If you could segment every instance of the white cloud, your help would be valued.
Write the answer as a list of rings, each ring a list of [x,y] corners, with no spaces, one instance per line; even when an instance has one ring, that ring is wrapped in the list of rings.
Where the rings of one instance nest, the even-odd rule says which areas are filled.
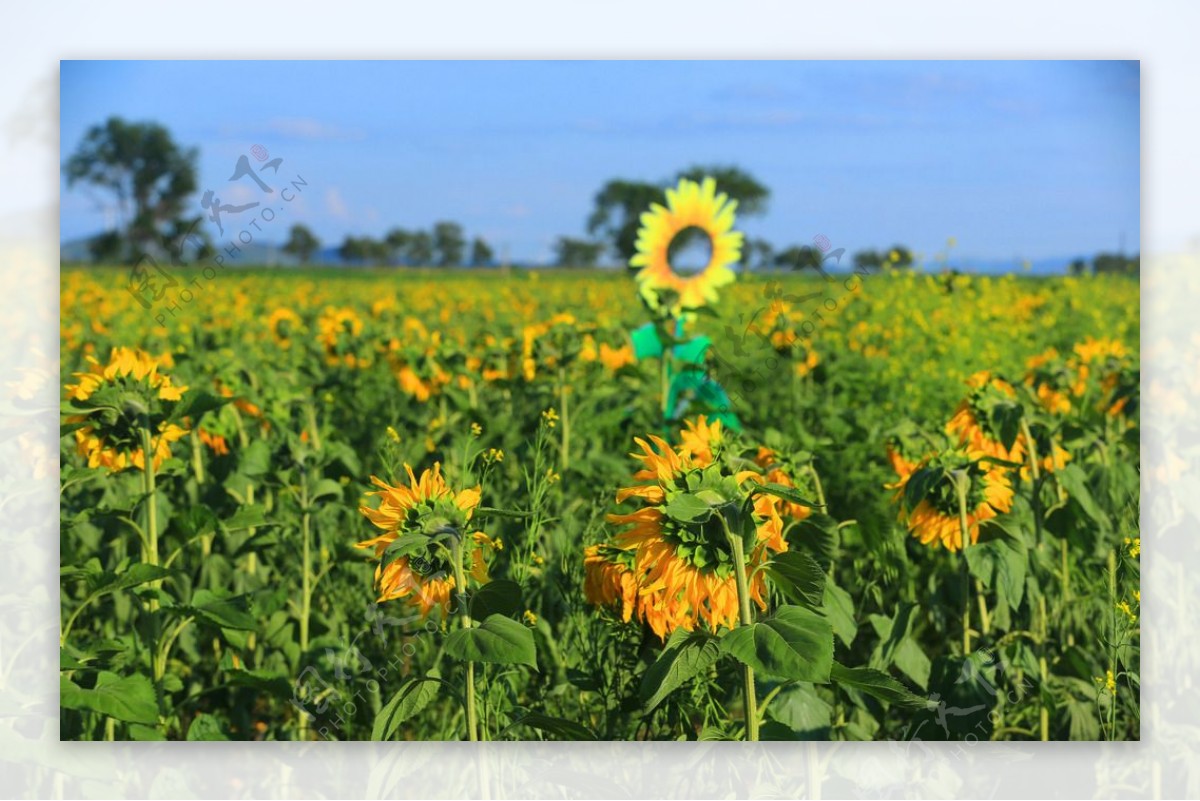
[[[340,220],[345,220],[349,219],[349,211],[339,189],[335,187],[331,187],[326,190],[325,195],[325,207],[328,214],[334,218]]]

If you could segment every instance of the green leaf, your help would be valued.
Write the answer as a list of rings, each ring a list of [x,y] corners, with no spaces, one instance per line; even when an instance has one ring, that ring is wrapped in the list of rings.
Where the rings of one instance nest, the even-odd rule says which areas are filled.
[[[246,449],[241,452],[239,462],[239,471],[245,475],[252,478],[260,477],[270,472],[270,462],[271,452],[269,447],[265,441],[259,439],[252,442]]]
[[[820,508],[820,505],[806,499],[798,492],[793,488],[774,483],[757,485],[754,489],[754,494],[764,493],[781,498],[795,504],[814,509]]]
[[[310,505],[314,503],[319,499],[325,497],[330,496],[341,499],[344,487],[337,481],[327,478],[323,478],[318,482],[309,495],[309,501]]]
[[[647,323],[637,328],[632,330],[630,334],[635,358],[640,361],[649,358],[656,358],[661,356],[663,352],[663,346],[656,327],[653,323]]]
[[[447,637],[445,644],[446,653],[459,660],[505,664],[521,664],[537,668],[535,644],[531,630],[513,619],[499,615],[492,615],[483,621],[481,626],[456,630]]]
[[[378,713],[373,726],[371,739],[376,741],[389,740],[401,724],[418,714],[436,697],[440,682],[440,675],[435,669],[425,676],[413,678],[407,681]]]
[[[848,668],[835,661],[832,666],[830,678],[839,686],[863,692],[880,700],[906,708],[915,709],[931,709],[931,703],[928,699],[915,695],[896,679],[876,669],[863,667],[857,668]]]
[[[721,640],[722,653],[727,654],[767,676],[781,679],[825,683],[829,681],[833,650],[832,627],[826,619],[807,609],[791,605],[780,608],[773,616],[761,622],[736,628]]]
[[[195,591],[190,605],[185,608],[198,619],[220,628],[250,631],[258,629],[257,622],[248,610],[248,603],[245,596],[234,596],[223,590],[200,589]]]
[[[1108,516],[1102,512],[1092,495],[1088,487],[1086,474],[1078,465],[1068,465],[1055,473],[1058,482],[1091,520],[1107,529],[1109,523]]]
[[[522,592],[518,584],[508,580],[493,580],[482,586],[470,596],[469,602],[470,616],[476,620],[484,620],[494,614],[512,618],[523,610]]]
[[[524,725],[554,735],[559,739],[571,741],[593,741],[597,739],[594,733],[579,723],[530,711],[516,720],[508,728]]]
[[[285,700],[291,698],[294,693],[294,687],[287,677],[281,674],[265,670],[248,670],[235,669],[227,671],[228,682],[231,686],[251,688]]]
[[[232,398],[220,398],[206,391],[193,389],[185,392],[180,402],[176,405],[171,418],[175,420],[180,420],[185,417],[191,417],[193,424],[198,423],[201,417],[206,413],[220,408],[233,400]]]
[[[768,742],[773,741],[797,741],[801,739],[797,735],[790,727],[778,721],[772,719],[768,719],[761,724],[759,728],[759,737],[760,741]]]
[[[681,628],[673,632],[659,658],[646,671],[641,682],[639,694],[647,710],[652,710],[672,692],[694,677],[706,671],[719,658],[721,651],[719,639],[701,631],[689,632]]]
[[[234,531],[252,528],[265,525],[272,525],[265,520],[265,508],[260,505],[247,505],[239,508],[229,519],[222,521],[221,525],[228,531]]]
[[[714,507],[692,493],[679,493],[666,504],[664,511],[672,519],[685,522],[704,522],[711,517]]]
[[[789,550],[775,555],[766,566],[766,571],[777,588],[793,602],[812,608],[821,607],[824,597],[825,575],[820,565],[808,554],[795,550]]]
[[[711,340],[706,336],[698,336],[688,341],[678,344],[673,349],[673,355],[676,360],[684,364],[703,365],[706,351],[711,345]]]
[[[828,569],[836,556],[839,539],[838,522],[828,515],[820,512],[814,512],[802,521],[789,528],[787,538],[790,546],[798,547],[811,552],[824,569]]]
[[[188,728],[186,736],[186,741],[224,741],[229,740],[216,717],[200,712],[192,721]]]
[[[92,689],[81,688],[65,676],[60,677],[60,703],[63,708],[92,711],[129,723],[157,724],[158,718],[157,703],[153,686],[146,676],[138,674],[126,677],[105,671],[97,674],[96,686]]]
[[[966,556],[970,572],[986,586],[996,588],[999,595],[1014,611],[1019,607],[1024,593],[1027,559],[1026,552],[1010,539],[993,539],[984,542],[980,542],[965,549]]]
[[[830,622],[836,635],[847,647],[851,646],[856,636],[858,627],[854,615],[854,607],[852,598],[846,591],[832,583],[827,581],[824,588],[824,594],[823,607],[826,617]]]

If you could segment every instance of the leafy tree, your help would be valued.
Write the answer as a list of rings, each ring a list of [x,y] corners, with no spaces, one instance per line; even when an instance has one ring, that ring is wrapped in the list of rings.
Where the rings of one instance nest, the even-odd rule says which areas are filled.
[[[588,268],[596,266],[598,260],[604,249],[603,243],[562,236],[557,240],[554,247],[555,253],[555,265],[563,267],[575,267]]]
[[[374,263],[386,254],[383,244],[369,237],[356,237],[347,235],[339,249],[339,255],[342,260],[348,263]]]
[[[400,227],[392,227],[384,237],[383,243],[387,251],[386,260],[398,263],[405,261],[413,238],[413,233]]]
[[[483,238],[477,237],[472,241],[470,260],[470,264],[475,267],[484,266],[491,264],[494,258],[494,254],[493,250]]]
[[[1127,257],[1122,254],[1100,253],[1093,258],[1093,270],[1096,274],[1109,273],[1119,273],[1138,274],[1140,270],[1140,260],[1139,256]]]
[[[886,256],[873,249],[867,249],[854,253],[853,260],[854,266],[856,270],[877,271],[882,268],[886,260]]]
[[[884,266],[889,268],[898,269],[904,269],[911,268],[914,263],[914,258],[912,252],[906,247],[902,245],[896,244],[889,249],[884,260]]]
[[[745,240],[743,261],[747,269],[760,270],[766,269],[774,264],[775,256],[774,248],[767,240],[759,238]]]
[[[416,231],[411,236],[406,246],[407,261],[414,266],[429,266],[433,260],[434,245],[432,236],[426,231]]]
[[[120,220],[124,230],[120,232],[121,243],[105,235],[95,243],[91,254],[134,262],[143,256],[170,249],[164,242],[173,223],[181,222],[186,200],[197,188],[196,166],[197,150],[178,146],[166,128],[156,123],[129,123],[119,117],[111,117],[103,124],[91,127],[80,145],[67,161],[64,170],[69,187],[79,183],[90,184],[115,195]]]
[[[447,266],[462,265],[466,243],[462,227],[455,222],[442,221],[435,224],[432,237],[434,250],[438,266]]]
[[[1081,258],[1076,258],[1071,261],[1068,267],[1069,274],[1073,276],[1082,276],[1088,272],[1088,266],[1086,261]]]
[[[766,212],[771,191],[750,174],[734,166],[701,166],[697,165],[677,173],[676,180],[686,178],[700,183],[706,177],[712,177],[716,182],[718,190],[738,202],[737,213],[741,216],[758,216]]]
[[[820,251],[813,247],[806,245],[802,246],[790,246],[775,256],[774,262],[776,266],[798,271],[806,269],[821,271],[823,255]]]
[[[297,258],[301,263],[306,264],[310,261],[312,254],[318,250],[320,246],[319,240],[309,228],[302,224],[294,224],[290,229],[288,238],[282,248],[284,252]]]

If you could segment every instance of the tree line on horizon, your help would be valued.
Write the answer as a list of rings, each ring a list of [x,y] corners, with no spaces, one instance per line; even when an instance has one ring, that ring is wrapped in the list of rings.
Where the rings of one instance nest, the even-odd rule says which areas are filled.
[[[104,123],[92,126],[63,167],[68,187],[81,183],[111,193],[123,224],[90,238],[87,249],[94,263],[131,263],[172,254],[173,244],[186,240],[195,259],[204,261],[217,251],[203,225],[204,215],[189,216],[185,211],[188,198],[197,192],[197,148],[180,147],[165,127],[154,122],[132,123],[113,116]],[[662,202],[664,188],[684,178],[696,181],[712,176],[722,192],[738,202],[738,215],[752,218],[766,213],[771,190],[749,173],[733,165],[694,165],[661,182],[617,178],[609,181],[594,195],[592,211],[585,222],[586,236],[560,235],[554,245],[554,266],[584,268],[600,267],[606,257],[625,264],[635,252],[641,214],[652,204]],[[497,265],[495,249],[481,236],[468,237],[460,223],[443,220],[426,230],[392,227],[381,236],[346,235],[335,252],[344,264],[405,266],[482,267]],[[823,271],[832,255],[810,244],[789,244],[779,248],[762,238],[747,238],[743,248],[743,266],[748,270]],[[897,243],[889,248],[859,250],[851,256],[854,269],[859,270],[910,269],[916,260],[910,248]],[[1101,252],[1089,262],[1078,258],[1069,265],[1069,273],[1139,273],[1139,257]],[[302,264],[310,264],[323,245],[309,226],[293,223],[281,249]],[[705,235],[696,228],[680,232],[671,244],[671,254],[705,248]]]

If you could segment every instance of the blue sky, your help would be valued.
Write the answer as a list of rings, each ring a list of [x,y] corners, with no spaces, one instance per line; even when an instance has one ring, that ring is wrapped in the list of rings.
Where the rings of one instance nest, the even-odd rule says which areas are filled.
[[[257,143],[281,159],[279,178],[301,175],[309,186],[286,210],[287,222],[305,222],[329,245],[349,234],[381,236],[389,227],[426,228],[441,219],[456,220],[517,261],[547,261],[558,235],[582,236],[595,192],[613,177],[661,182],[692,164],[736,164],[773,190],[766,215],[738,218],[741,230],[779,246],[808,243],[819,233],[849,250],[903,243],[930,258],[954,236],[959,256],[984,260],[1036,260],[1114,250],[1123,236],[1127,251],[1139,249],[1139,69],[1136,62],[187,62],[63,62],[61,74],[61,142],[64,161],[89,128],[112,115],[163,123],[180,143],[200,148],[200,189],[214,189],[224,203],[253,202],[259,190],[248,181],[228,182],[238,158]],[[65,242],[105,228],[101,195],[63,182],[61,234]]]

